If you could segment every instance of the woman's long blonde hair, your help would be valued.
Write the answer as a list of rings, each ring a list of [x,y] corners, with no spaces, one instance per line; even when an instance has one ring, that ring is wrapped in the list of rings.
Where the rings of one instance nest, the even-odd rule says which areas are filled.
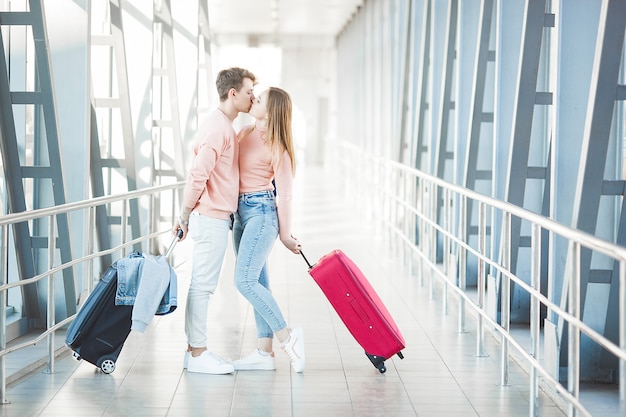
[[[291,159],[292,171],[294,175],[296,167],[293,142],[292,127],[292,103],[289,94],[285,91],[277,87],[270,87],[268,90],[267,101],[266,105],[268,118],[267,125],[266,139],[272,153],[272,159],[275,170],[281,162],[282,153],[286,150]]]

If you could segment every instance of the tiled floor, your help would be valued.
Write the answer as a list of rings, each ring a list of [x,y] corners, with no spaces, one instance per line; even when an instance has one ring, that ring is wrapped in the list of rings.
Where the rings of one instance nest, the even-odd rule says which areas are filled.
[[[369,362],[307,272],[304,261],[277,244],[270,260],[273,290],[290,325],[301,325],[305,331],[307,365],[304,374],[292,373],[285,355],[277,348],[277,371],[242,372],[220,376],[187,373],[182,370],[182,356],[185,345],[183,326],[185,296],[189,275],[189,242],[183,242],[175,250],[173,262],[179,275],[180,308],[170,315],[155,318],[145,333],[131,333],[112,374],[103,374],[89,363],[76,361],[68,355],[58,360],[54,375],[39,371],[9,386],[6,397],[10,403],[0,406],[0,416],[140,416],[320,417],[366,417],[529,416],[529,385],[526,372],[511,364],[510,386],[500,386],[498,345],[490,335],[486,336],[488,356],[477,357],[472,321],[468,317],[467,332],[458,333],[455,305],[451,303],[448,315],[442,315],[441,296],[431,301],[427,287],[420,287],[417,282],[388,250],[368,222],[359,220],[353,205],[345,202],[335,181],[320,169],[302,168],[295,183],[298,188],[294,211],[294,234],[302,240],[307,258],[315,259],[335,248],[340,248],[354,260],[369,278],[401,328],[407,343],[404,361],[395,357],[387,361],[387,372],[381,375]],[[210,350],[234,359],[251,351],[255,346],[254,320],[248,305],[233,286],[233,255],[229,251],[220,285],[209,308]],[[540,416],[553,417],[566,415],[543,392],[540,397]],[[612,406],[593,415],[602,416],[625,415],[617,409],[612,395]]]

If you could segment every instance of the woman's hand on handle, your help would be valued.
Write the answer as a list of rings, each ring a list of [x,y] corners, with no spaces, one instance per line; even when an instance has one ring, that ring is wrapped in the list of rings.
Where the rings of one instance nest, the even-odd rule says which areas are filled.
[[[302,247],[301,243],[294,237],[290,236],[286,238],[281,238],[281,241],[286,248],[295,254],[299,254]]]

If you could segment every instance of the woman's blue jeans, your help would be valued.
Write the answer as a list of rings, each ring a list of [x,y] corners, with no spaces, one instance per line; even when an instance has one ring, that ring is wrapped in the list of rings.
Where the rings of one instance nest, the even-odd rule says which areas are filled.
[[[271,293],[267,268],[267,259],[278,235],[278,222],[276,202],[273,192],[269,190],[240,194],[233,230],[233,240],[236,254],[235,277],[235,284],[240,293],[253,305],[258,338],[271,338],[275,332],[286,327],[286,323],[276,301]]]

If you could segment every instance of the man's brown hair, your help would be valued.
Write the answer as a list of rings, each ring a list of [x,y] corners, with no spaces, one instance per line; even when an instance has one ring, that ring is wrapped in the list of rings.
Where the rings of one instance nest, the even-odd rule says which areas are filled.
[[[222,70],[217,74],[216,85],[220,101],[224,101],[228,98],[228,94],[231,88],[234,88],[237,92],[242,88],[244,79],[247,78],[251,79],[254,85],[256,82],[255,76],[248,70],[236,67]]]

